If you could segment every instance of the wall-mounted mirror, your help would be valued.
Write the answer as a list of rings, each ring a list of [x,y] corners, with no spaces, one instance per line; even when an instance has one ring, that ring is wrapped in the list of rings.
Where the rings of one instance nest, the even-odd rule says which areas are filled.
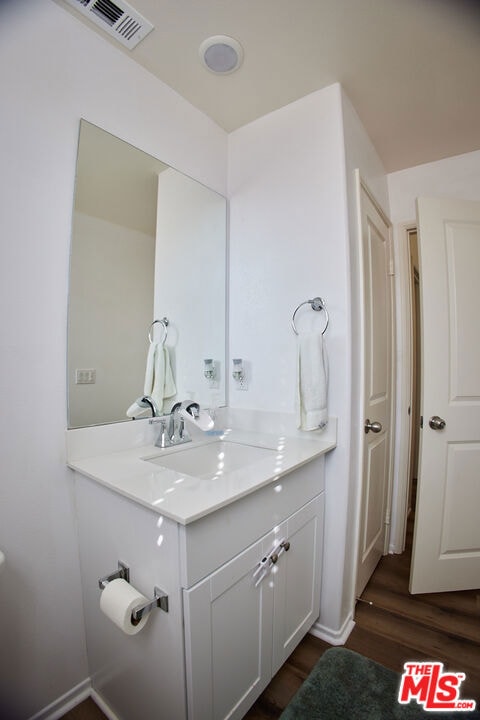
[[[168,412],[175,401],[192,398],[205,407],[225,405],[226,241],[226,203],[225,198],[147,154],[82,119],[80,126],[71,250],[68,333],[68,412],[70,428],[128,420],[126,411],[152,380],[151,362],[156,394],[164,395],[162,411]],[[213,359],[214,377],[205,377],[205,358]],[[161,323],[151,323],[164,318],[168,320],[167,333]]]

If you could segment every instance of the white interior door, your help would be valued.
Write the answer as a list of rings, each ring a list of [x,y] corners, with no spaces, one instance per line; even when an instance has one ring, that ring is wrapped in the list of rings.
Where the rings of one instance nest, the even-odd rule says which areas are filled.
[[[392,467],[392,427],[393,355],[392,350],[394,328],[392,306],[392,281],[393,271],[390,224],[364,187],[360,186],[360,205],[363,277],[364,355],[363,389],[364,395],[363,409],[362,448],[363,464],[357,569],[356,596],[360,596],[380,558],[388,549],[388,516]]]
[[[417,205],[419,236],[421,324],[422,332],[422,404],[423,428],[421,432],[415,530],[410,585],[411,593],[450,591],[480,587],[480,351],[480,203],[463,202],[440,199],[419,199]]]

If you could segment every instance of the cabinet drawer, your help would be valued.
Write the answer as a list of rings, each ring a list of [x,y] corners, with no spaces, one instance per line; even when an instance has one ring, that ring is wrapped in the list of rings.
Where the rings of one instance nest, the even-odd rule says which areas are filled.
[[[288,474],[235,502],[189,525],[180,527],[181,583],[184,588],[190,587],[238,554],[324,490],[324,457],[320,456]]]

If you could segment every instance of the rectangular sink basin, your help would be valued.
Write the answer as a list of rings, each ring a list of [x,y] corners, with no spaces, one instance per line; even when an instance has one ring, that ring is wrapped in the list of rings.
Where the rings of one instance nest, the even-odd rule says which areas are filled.
[[[276,451],[271,449],[231,442],[227,442],[219,440],[202,446],[187,448],[168,454],[145,459],[164,468],[171,469],[181,473],[196,477],[203,477],[214,476],[219,477],[223,474],[251,465],[266,458],[275,456]]]

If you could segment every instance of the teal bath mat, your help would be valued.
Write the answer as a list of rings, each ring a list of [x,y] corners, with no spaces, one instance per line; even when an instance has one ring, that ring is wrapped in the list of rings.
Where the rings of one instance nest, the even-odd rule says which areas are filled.
[[[344,648],[329,648],[321,658],[282,714],[280,720],[423,720],[427,718],[431,720],[441,720],[459,718],[466,720],[479,720],[480,715],[478,711],[447,712],[427,711],[413,699],[408,705],[398,704],[398,694],[401,675],[359,654]]]

